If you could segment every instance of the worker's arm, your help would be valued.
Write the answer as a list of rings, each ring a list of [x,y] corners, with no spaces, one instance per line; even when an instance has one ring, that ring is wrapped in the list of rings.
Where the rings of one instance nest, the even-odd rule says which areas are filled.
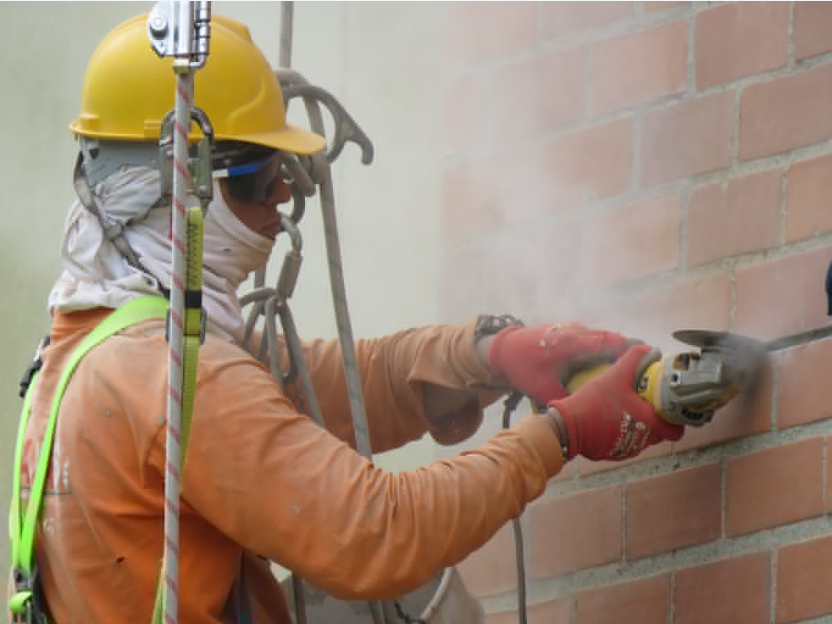
[[[440,325],[406,330],[387,337],[356,341],[356,351],[373,448],[376,452],[394,448],[429,433],[442,444],[458,443],[472,435],[480,425],[484,408],[498,399],[507,391],[517,389],[544,404],[564,396],[563,379],[582,366],[612,361],[624,351],[627,342],[620,334],[590,329],[578,324],[544,325],[531,327],[513,326],[493,334],[481,334],[482,317],[460,325]],[[305,344],[305,352],[327,427],[341,439],[352,441],[353,435],[339,345],[336,341],[317,340]]]
[[[188,506],[244,548],[289,567],[336,596],[346,598],[387,598],[403,594],[425,583],[442,568],[456,563],[487,541],[507,521],[519,515],[527,503],[542,494],[548,479],[563,467],[563,442],[548,416],[529,416],[474,450],[411,472],[392,474],[378,468],[300,413],[279,391],[267,372],[246,357],[217,359],[208,344],[200,352],[200,376],[195,409],[196,414],[184,477],[183,496]],[[636,351],[556,405],[556,413],[563,415],[572,455],[590,450],[610,458],[621,448],[618,437],[624,417],[649,428],[657,417],[650,406],[639,398],[630,383],[643,353]],[[164,469],[164,432],[161,426],[148,461],[161,476]],[[658,440],[646,435],[644,444],[624,449],[634,452]]]

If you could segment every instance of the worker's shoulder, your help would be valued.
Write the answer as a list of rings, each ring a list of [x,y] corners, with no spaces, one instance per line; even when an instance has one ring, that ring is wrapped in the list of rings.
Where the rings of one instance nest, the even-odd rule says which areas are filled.
[[[136,352],[147,351],[153,352],[160,351],[169,352],[166,324],[165,320],[155,318],[140,322],[121,331],[110,344],[112,349]],[[207,331],[202,338],[198,352],[200,365],[223,364],[235,363],[249,365],[259,365],[256,359],[245,349],[215,333]]]

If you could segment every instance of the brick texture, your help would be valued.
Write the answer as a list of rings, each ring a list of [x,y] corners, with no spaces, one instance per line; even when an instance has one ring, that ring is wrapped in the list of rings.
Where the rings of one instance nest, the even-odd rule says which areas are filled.
[[[530,605],[528,606],[528,618],[529,624],[571,624],[572,601],[568,600],[554,600]],[[515,624],[518,620],[515,618],[511,624]]]
[[[742,92],[740,110],[739,158],[744,161],[789,151],[802,146],[818,143],[832,137],[832,64],[827,63],[814,68],[748,86]]]
[[[828,461],[826,463],[826,487],[824,495],[824,510],[828,515],[832,510],[832,462]],[[830,446],[830,437],[826,436],[826,443],[827,453]]]
[[[509,3],[505,2],[467,2],[448,5],[447,51],[450,63],[467,64],[479,62],[531,48],[536,40],[536,3],[530,2]],[[477,28],[471,28],[471,24],[476,24]]]
[[[730,165],[732,154],[734,96],[733,91],[725,91],[696,99],[666,106],[645,114],[643,120],[640,187],[645,188],[711,171],[722,169]]]
[[[770,585],[769,558],[767,553],[756,553],[677,571],[674,597],[675,609],[674,624],[759,624],[770,621]]]
[[[671,339],[672,332],[681,329],[699,329],[726,330],[730,328],[731,277],[723,273],[711,276],[684,280],[666,285],[656,286],[635,296],[629,295],[614,297],[604,302],[598,302],[584,310],[583,318],[596,325],[613,328],[627,335],[636,337],[661,348],[667,353],[688,349]]]
[[[832,417],[832,387],[823,373],[827,368],[832,356],[832,340],[826,339],[815,343],[793,348],[779,355],[780,373],[777,413],[777,427],[783,429]]]
[[[665,624],[669,621],[670,599],[670,576],[664,575],[656,577],[636,580],[585,591],[578,593],[576,600],[577,619],[575,624],[609,624],[612,613],[616,624]]]
[[[544,38],[554,38],[566,35],[575,35],[584,31],[616,23],[631,17],[634,13],[634,2],[612,2],[606,1],[589,3],[573,1],[565,2],[544,2],[539,5],[540,32]]]
[[[463,161],[445,168],[442,181],[443,223],[443,236],[446,242],[455,243],[473,238],[486,231],[502,227],[510,221],[514,222],[534,215],[532,211],[541,209],[540,195],[542,191],[535,184],[534,173],[517,153],[507,150],[498,157],[487,157]]]
[[[476,595],[485,596],[501,593],[515,588],[517,584],[514,541],[512,525],[509,523],[499,530],[497,534],[482,547],[470,555],[458,565],[458,569],[468,589]]]
[[[823,454],[824,438],[817,437],[811,439],[735,458],[728,461],[726,476],[726,530],[729,535],[748,533],[817,516],[823,512]]]
[[[540,175],[547,181],[549,202],[554,209],[562,210],[571,206],[582,205],[589,201],[607,199],[623,193],[631,187],[632,151],[632,119],[628,117],[578,130],[544,143],[541,147],[540,164]]]
[[[555,576],[574,570],[613,562],[621,558],[621,533],[622,529],[621,499],[622,493],[620,485],[580,493],[537,504],[530,509],[531,524],[530,539],[532,544],[529,571],[531,578],[535,579]]]
[[[708,542],[721,537],[721,469],[717,463],[704,466],[688,469],[635,482],[628,485],[626,491],[626,552],[628,557],[643,557]]]
[[[832,210],[828,210],[828,201],[832,193],[832,155],[826,155],[798,162],[789,168],[786,180],[786,203],[785,236],[786,242],[792,242],[832,231]]]
[[[819,326],[826,323],[827,302],[824,290],[824,282],[832,251],[828,247],[813,251],[787,256],[738,270],[736,280],[736,298],[735,331],[755,337],[766,339]]]
[[[785,2],[742,2],[730,3],[700,12],[696,17],[695,40],[696,87],[702,89],[739,79],[751,75],[784,67],[787,63],[789,4]]]
[[[731,180],[726,184],[713,184],[692,191],[689,201],[687,226],[685,231],[686,243],[686,264],[690,267],[749,252],[772,248],[778,245],[780,236],[781,171],[776,169]]]
[[[539,135],[578,121],[583,117],[586,87],[585,48],[581,47],[552,53],[508,65],[495,71],[492,82],[493,88],[492,99],[494,103],[494,135],[497,142]]]
[[[568,600],[554,600],[527,605],[528,624],[571,624],[572,601]],[[506,611],[487,614],[485,620],[485,624],[517,624],[518,620],[518,615],[516,611]]]
[[[687,21],[679,21],[601,41],[594,46],[592,72],[593,81],[592,100],[593,113],[601,114],[664,96],[683,92],[686,86],[687,42]],[[636,66],[639,71],[631,71]]]
[[[776,602],[776,620],[778,624],[798,621],[832,613],[832,594],[829,590],[829,580],[832,576],[832,537],[824,537],[780,548],[778,556]]]
[[[832,51],[832,41],[828,35],[832,30],[832,4],[825,2],[794,2],[793,7],[793,24],[794,54],[798,60],[826,52]]]
[[[680,219],[679,196],[668,195],[598,214],[590,221],[587,233],[587,263],[591,268],[593,282],[604,286],[657,273],[677,267],[679,260],[679,223]]]

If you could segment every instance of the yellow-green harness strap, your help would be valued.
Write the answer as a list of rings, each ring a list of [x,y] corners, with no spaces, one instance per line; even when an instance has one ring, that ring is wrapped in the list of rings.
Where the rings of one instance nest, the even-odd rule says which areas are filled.
[[[183,334],[182,397],[182,411],[180,452],[183,472],[191,428],[193,407],[196,389],[196,378],[199,346],[204,341],[206,320],[202,307],[203,233],[203,213],[200,207],[192,207],[186,210],[186,245],[185,256],[186,266]],[[152,617],[152,624],[162,624],[164,619],[165,571],[163,566],[160,572]]]
[[[10,539],[12,550],[12,569],[17,587],[8,602],[13,621],[26,617],[26,612],[32,608],[35,568],[33,560],[36,528],[41,509],[59,408],[66,387],[78,363],[91,349],[108,337],[129,326],[150,318],[164,318],[169,304],[164,298],[149,296],[136,299],[115,310],[90,332],[73,353],[63,371],[55,392],[34,478],[31,487],[25,518],[21,519],[21,484],[22,458],[31,405],[31,399],[37,376],[32,378],[24,400],[15,450],[13,484],[9,521]]]
[[[10,543],[12,547],[12,566],[15,588],[8,604],[12,622],[34,622],[45,621],[45,616],[35,603],[36,571],[34,563],[34,541],[41,508],[59,407],[67,385],[78,363],[93,347],[120,330],[150,318],[165,318],[168,313],[168,301],[161,297],[148,296],[136,299],[115,310],[90,333],[74,351],[62,374],[55,393],[34,478],[31,487],[25,518],[21,521],[21,487],[22,457],[31,406],[31,397],[38,374],[33,375],[24,399],[15,452],[12,497],[9,518]],[[187,210],[186,273],[183,368],[181,450],[184,465],[191,427],[195,395],[199,345],[204,341],[206,323],[201,304],[203,233],[203,215],[200,207]],[[153,622],[161,622],[160,596],[164,594],[158,593]],[[162,573],[159,580],[161,590],[164,577]]]

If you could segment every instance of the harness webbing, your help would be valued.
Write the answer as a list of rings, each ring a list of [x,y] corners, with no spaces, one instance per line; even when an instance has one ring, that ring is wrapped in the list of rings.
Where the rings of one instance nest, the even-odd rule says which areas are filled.
[[[52,452],[52,448],[58,413],[63,396],[71,377],[82,358],[94,347],[110,336],[129,326],[151,318],[165,318],[169,303],[162,297],[148,296],[136,299],[115,310],[88,334],[72,354],[62,373],[55,392],[33,481],[31,485],[25,518],[21,518],[21,479],[23,451],[31,408],[31,399],[37,376],[33,377],[25,396],[19,426],[15,452],[12,495],[9,520],[10,540],[12,551],[12,569],[15,576],[16,590],[9,600],[9,609],[13,616],[24,617],[27,611],[33,608],[33,594],[35,587],[34,543],[37,525],[42,506],[45,484]]]

